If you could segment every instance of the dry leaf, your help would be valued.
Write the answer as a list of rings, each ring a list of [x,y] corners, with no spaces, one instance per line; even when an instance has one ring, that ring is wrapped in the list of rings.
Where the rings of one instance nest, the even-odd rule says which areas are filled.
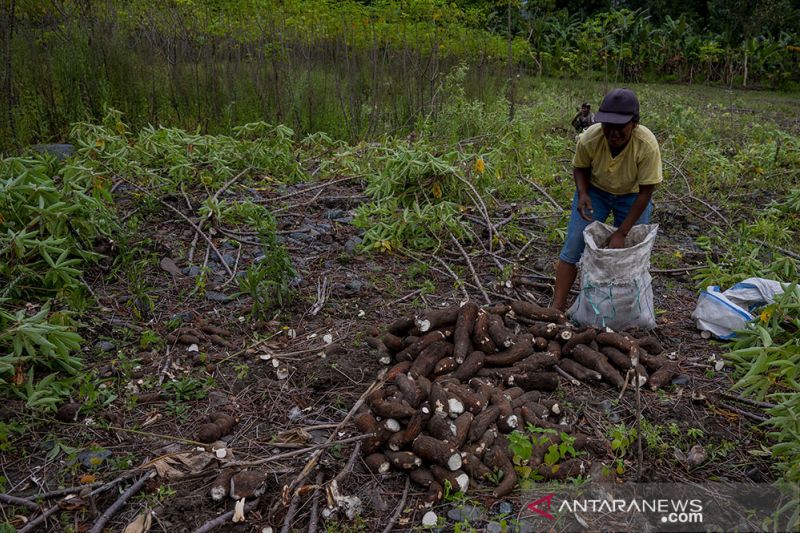
[[[152,519],[152,514],[150,510],[146,510],[138,515],[132,522],[127,525],[123,531],[123,533],[146,533],[150,530]]]
[[[94,483],[96,481],[96,477],[92,474],[83,474],[79,479],[79,483],[83,485],[88,484]]]
[[[301,428],[296,428],[290,430],[279,432],[277,436],[280,442],[291,443],[296,443],[303,444],[307,442],[311,439],[311,435],[306,431]]]

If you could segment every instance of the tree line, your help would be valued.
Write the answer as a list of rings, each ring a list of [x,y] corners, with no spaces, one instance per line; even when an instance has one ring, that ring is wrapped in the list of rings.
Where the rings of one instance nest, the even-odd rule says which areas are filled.
[[[224,131],[237,123],[265,119],[288,123],[301,132],[321,130],[349,139],[408,129],[419,116],[436,112],[446,95],[440,92],[442,74],[464,61],[470,66],[466,82],[467,93],[483,97],[503,91],[513,101],[513,79],[520,74],[631,82],[656,81],[723,84],[732,87],[797,89],[800,79],[800,42],[798,38],[800,3],[787,0],[746,0],[733,6],[721,0],[697,3],[684,0],[573,1],[547,0],[171,0],[160,2],[137,0],[2,0],[0,43],[2,47],[0,134],[4,148],[60,138],[72,122],[101,116],[106,105],[123,110],[133,125],[166,123],[204,131]]]

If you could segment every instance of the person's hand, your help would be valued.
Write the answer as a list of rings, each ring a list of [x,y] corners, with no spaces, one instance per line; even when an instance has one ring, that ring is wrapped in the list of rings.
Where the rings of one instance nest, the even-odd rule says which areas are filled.
[[[590,198],[588,194],[579,195],[577,208],[579,213],[583,219],[590,222],[594,220],[592,214],[593,214],[592,203]]]
[[[625,247],[625,236],[621,233],[619,231],[615,231],[609,239],[608,244],[608,248],[617,249]]]

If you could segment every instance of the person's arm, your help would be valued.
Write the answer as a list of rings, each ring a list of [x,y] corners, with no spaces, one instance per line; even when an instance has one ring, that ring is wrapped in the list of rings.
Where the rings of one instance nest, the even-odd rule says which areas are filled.
[[[593,210],[591,200],[588,193],[590,180],[591,168],[573,167],[573,175],[578,195],[578,212],[584,220],[593,221],[592,212]]]
[[[624,248],[625,240],[626,236],[647,207],[650,200],[655,189],[655,184],[649,185],[640,185],[638,194],[626,218],[615,232],[611,235],[608,246],[611,248]]]

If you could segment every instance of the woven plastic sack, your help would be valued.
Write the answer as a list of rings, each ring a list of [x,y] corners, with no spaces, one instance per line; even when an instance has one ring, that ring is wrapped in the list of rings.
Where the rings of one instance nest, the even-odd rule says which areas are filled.
[[[779,282],[762,278],[749,278],[734,285],[722,293],[719,286],[710,286],[700,294],[697,305],[691,316],[696,322],[697,328],[702,331],[708,331],[718,338],[725,339],[735,338],[735,331],[744,328],[748,322],[754,318],[754,313],[757,309],[773,302],[776,295],[783,294],[784,286]]]
[[[597,221],[587,226],[583,233],[586,246],[579,264],[581,275],[581,289],[577,299],[567,312],[571,320],[581,325],[589,325],[617,330],[633,327],[652,329],[656,325],[653,301],[652,280],[649,272],[651,252],[658,229],[658,224],[634,225],[625,240],[625,248],[615,249],[607,248],[606,243],[617,228]]]

